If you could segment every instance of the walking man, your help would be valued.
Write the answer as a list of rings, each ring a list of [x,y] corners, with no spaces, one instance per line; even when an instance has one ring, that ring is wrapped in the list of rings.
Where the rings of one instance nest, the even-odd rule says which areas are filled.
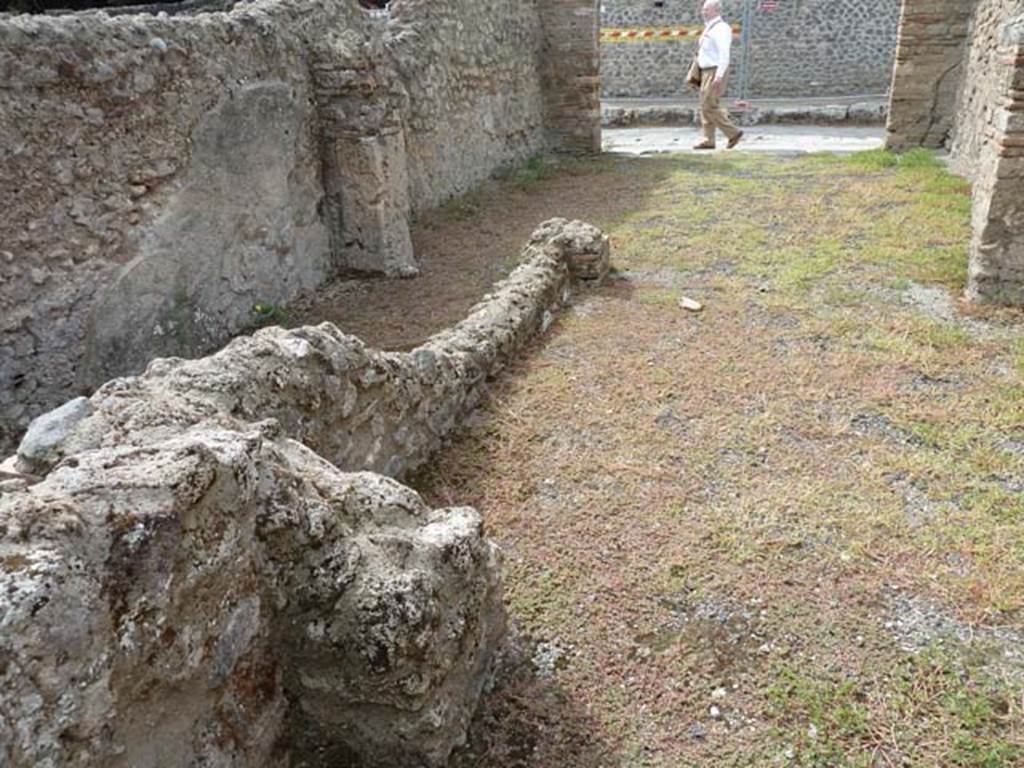
[[[705,0],[702,10],[705,26],[699,41],[697,64],[701,73],[700,98],[701,118],[705,139],[694,147],[697,151],[714,149],[716,145],[716,129],[720,129],[728,139],[727,148],[734,148],[743,136],[743,132],[732,122],[727,112],[720,104],[720,98],[724,92],[729,68],[732,39],[732,28],[723,19],[721,13],[721,0]]]

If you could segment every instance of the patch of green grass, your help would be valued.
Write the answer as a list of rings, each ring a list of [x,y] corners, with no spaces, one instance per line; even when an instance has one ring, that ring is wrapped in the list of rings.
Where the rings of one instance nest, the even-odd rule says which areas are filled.
[[[894,168],[900,164],[900,156],[886,149],[878,149],[863,152],[853,153],[840,158],[830,154],[825,156],[826,160],[835,158],[835,162],[851,167],[864,170],[884,170]]]
[[[253,307],[254,318],[253,325],[256,328],[262,328],[270,326],[275,326],[288,327],[291,322],[291,316],[289,312],[286,308],[266,302],[257,302]]]
[[[1013,344],[1010,351],[1012,364],[1017,372],[1023,376],[1024,376],[1024,338],[1018,338]]]
[[[543,155],[534,155],[521,167],[517,170],[514,177],[515,183],[521,191],[528,192],[533,188],[541,181],[549,176],[549,170],[547,161]]]
[[[1019,724],[1014,725],[1016,691],[975,669],[965,668],[959,660],[937,646],[887,669],[872,670],[867,677],[838,680],[818,675],[804,667],[784,666],[776,670],[776,681],[765,690],[777,728],[777,737],[793,751],[793,765],[809,768],[850,768],[883,764],[959,766],[963,768],[1005,768],[1024,758]]]

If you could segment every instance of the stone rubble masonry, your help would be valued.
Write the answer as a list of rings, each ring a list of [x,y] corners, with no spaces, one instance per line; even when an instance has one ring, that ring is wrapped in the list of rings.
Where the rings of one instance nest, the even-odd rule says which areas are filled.
[[[495,171],[549,148],[598,149],[596,4],[507,0],[394,0],[389,14],[367,14],[355,0],[255,0],[222,12],[31,15],[0,14],[0,344],[0,452],[10,449],[31,419],[73,394],[86,394],[112,376],[139,372],[153,357],[206,354],[259,319],[254,306],[281,307],[343,268],[409,277],[417,270],[408,229],[410,216],[466,190]],[[563,26],[592,27],[594,39],[563,36]]]
[[[1024,7],[1018,6],[1019,14],[1000,27],[994,71],[989,75],[996,96],[986,115],[984,140],[979,152],[978,173],[975,184],[973,213],[974,233],[970,249],[968,296],[973,299],[1007,305],[1024,306]]]
[[[316,210],[322,195],[314,112],[305,49],[318,27],[358,24],[358,13],[340,2],[257,1],[231,12],[176,16],[128,15],[110,17],[96,11],[62,16],[0,15],[0,192],[4,213],[0,226],[0,449],[6,448],[32,417],[77,392],[87,391],[112,375],[139,370],[151,356],[194,353],[223,343],[228,333],[252,322],[255,302],[277,305],[324,280],[332,268],[327,228]]]
[[[781,0],[774,11],[760,11],[760,0],[724,0],[724,14],[737,31],[742,24],[744,3],[749,3],[749,51],[745,57],[740,36],[734,38],[734,69],[727,95],[736,95],[745,68],[748,98],[806,97],[884,94],[890,85],[901,0]],[[702,22],[700,0],[666,0],[657,6],[650,0],[605,0],[601,27],[608,29],[685,29],[692,34],[623,42],[604,35],[601,46],[602,95],[606,98],[671,98],[683,95],[685,74],[693,57]]]
[[[328,324],[289,331],[274,327],[237,340],[212,357],[196,361],[156,360],[142,376],[114,380],[49,426],[58,436],[26,460],[43,479],[0,494],[0,764],[14,768],[228,766],[332,766],[360,758],[368,768],[441,767],[464,735],[504,633],[497,552],[473,509],[429,510],[416,493],[369,469],[397,476],[421,464],[479,400],[491,376],[535,333],[549,328],[553,313],[569,296],[574,274],[599,275],[607,271],[608,239],[588,224],[553,220],[542,225],[524,251],[523,263],[461,322],[408,354],[379,353]]]
[[[972,220],[973,227],[967,294],[973,300],[1024,306],[1024,195],[1024,173],[1021,156],[1024,131],[1024,58],[1020,49],[1024,0],[905,0],[887,130],[887,146],[898,151],[918,146],[950,149],[952,169],[974,180]]]

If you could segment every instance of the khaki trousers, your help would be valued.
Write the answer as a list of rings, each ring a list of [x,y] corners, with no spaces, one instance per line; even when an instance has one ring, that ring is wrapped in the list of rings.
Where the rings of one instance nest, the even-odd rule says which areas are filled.
[[[720,98],[712,89],[717,68],[713,67],[701,70],[700,110],[702,126],[705,138],[709,143],[714,144],[716,136],[716,128],[720,129],[728,139],[733,139],[740,131],[730,118],[727,111],[720,104]]]

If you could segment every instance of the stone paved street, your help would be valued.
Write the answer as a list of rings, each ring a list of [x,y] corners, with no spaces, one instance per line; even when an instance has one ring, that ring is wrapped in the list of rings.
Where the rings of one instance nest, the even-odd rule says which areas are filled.
[[[821,152],[849,153],[881,148],[884,141],[884,128],[878,127],[788,126],[758,126],[744,129],[746,135],[736,151],[794,154]],[[668,127],[664,128],[606,129],[603,134],[604,151],[635,155],[666,152],[693,152],[692,146],[702,139],[699,128]],[[724,151],[724,139],[719,140],[719,151]]]

